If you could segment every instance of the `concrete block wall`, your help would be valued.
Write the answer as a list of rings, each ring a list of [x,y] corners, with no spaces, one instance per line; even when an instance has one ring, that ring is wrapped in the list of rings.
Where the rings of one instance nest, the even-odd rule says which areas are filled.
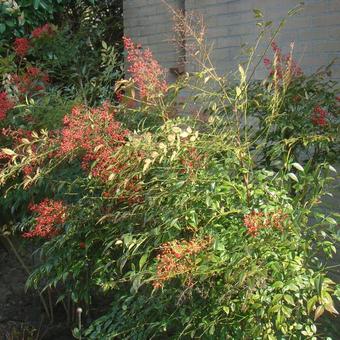
[[[240,60],[241,45],[246,43],[253,44],[258,32],[253,16],[252,9],[256,8],[260,9],[268,20],[272,20],[275,26],[286,14],[289,10],[299,4],[300,0],[167,0],[170,6],[178,8],[185,6],[186,11],[196,11],[203,14],[207,27],[207,40],[214,45],[212,59],[220,73],[233,71]],[[333,78],[340,81],[340,0],[304,0],[305,5],[303,11],[293,17],[288,18],[285,26],[278,37],[277,42],[284,52],[288,52],[290,42],[295,41],[294,56],[301,64],[305,73],[311,73],[321,66],[330,63],[334,58],[338,58],[333,66]],[[171,14],[164,4],[162,0],[124,0],[125,34],[146,46],[150,47],[156,57],[165,68],[176,67],[178,55],[175,45],[171,42],[173,35]],[[257,78],[263,77],[265,71],[262,66],[256,73]]]
[[[124,34],[130,37],[136,42],[141,43],[143,47],[149,47],[155,57],[164,67],[168,69],[176,66],[179,58],[179,52],[173,40],[175,36],[173,29],[172,13],[162,0],[125,0],[123,5],[124,25]],[[167,0],[168,5],[177,9],[184,7],[184,0]]]

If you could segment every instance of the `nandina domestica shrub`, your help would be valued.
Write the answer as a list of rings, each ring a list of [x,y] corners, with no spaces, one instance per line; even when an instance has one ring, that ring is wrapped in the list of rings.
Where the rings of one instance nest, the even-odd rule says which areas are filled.
[[[7,189],[32,188],[44,182],[53,188],[44,199],[33,199],[31,207],[34,216],[20,224],[22,236],[41,240],[40,254],[43,260],[29,278],[28,285],[45,289],[55,287],[63,289],[60,301],[69,297],[75,302],[89,310],[94,295],[100,291],[112,299],[112,307],[105,310],[100,318],[86,325],[87,330],[75,329],[73,334],[91,339],[144,339],[157,338],[252,339],[314,338],[319,335],[319,319],[324,313],[337,314],[333,299],[339,292],[318,255],[332,256],[334,249],[336,219],[317,210],[318,205],[334,170],[331,164],[337,149],[338,113],[337,89],[320,73],[306,77],[293,58],[293,51],[286,55],[273,43],[273,59],[263,59],[269,75],[263,82],[251,81],[253,53],[246,64],[240,65],[233,84],[217,74],[206,59],[206,50],[199,33],[196,37],[197,50],[193,44],[193,57],[202,68],[191,74],[185,74],[174,84],[165,83],[165,72],[149,52],[141,50],[129,38],[125,39],[132,79],[122,82],[123,99],[115,103],[106,102],[96,107],[77,105],[64,117],[62,126],[55,132],[7,133],[14,141],[12,147],[2,149],[0,181]],[[182,88],[188,90],[187,104],[195,105],[194,109],[207,114],[206,119],[187,115],[170,118],[169,112]],[[75,170],[73,176],[63,177],[64,170]],[[129,99],[135,100],[134,106],[129,105]],[[189,105],[176,108],[184,111]]]
[[[114,47],[99,40],[99,44],[101,48],[89,51],[87,45],[81,37],[85,32],[76,33],[67,27],[63,28],[48,23],[40,26],[27,33],[26,37],[10,39],[7,43],[9,49],[2,49],[0,59],[2,67],[0,73],[2,80],[0,91],[0,135],[1,147],[7,149],[17,148],[17,155],[1,153],[0,167],[9,159],[14,170],[17,159],[27,160],[27,157],[37,157],[20,171],[21,177],[12,178],[16,184],[23,179],[25,183],[42,170],[42,165],[47,163],[51,160],[53,152],[49,153],[46,148],[52,147],[54,137],[60,134],[60,129],[63,124],[63,118],[75,105],[81,107],[84,103],[102,103],[104,99],[114,98],[113,87],[115,80],[121,76],[121,58]],[[2,223],[9,223],[16,222],[30,213],[27,206],[34,196],[36,201],[43,200],[47,192],[51,191],[51,184],[41,180],[37,186],[33,187],[25,184],[25,190],[20,189],[9,193],[5,198],[6,187],[4,188],[0,200],[1,209],[0,218]],[[60,168],[50,176],[68,178],[85,172],[74,162],[71,167],[64,169]],[[87,72],[80,72],[75,68],[75,64]],[[79,54],[83,56],[85,48],[87,57],[80,60]],[[57,181],[53,181],[53,186],[58,187]],[[81,25],[77,30],[83,30]],[[96,37],[101,36],[95,32]],[[84,79],[91,79],[91,82]]]

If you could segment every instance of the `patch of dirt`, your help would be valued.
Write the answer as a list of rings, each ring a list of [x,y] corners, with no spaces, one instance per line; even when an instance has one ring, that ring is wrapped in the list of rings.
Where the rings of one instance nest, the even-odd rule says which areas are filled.
[[[27,279],[27,275],[12,252],[4,246],[0,239],[0,339],[3,340],[34,340],[38,339],[47,340],[65,340],[74,339],[65,324],[63,312],[56,309],[55,314],[56,321],[51,325],[48,320],[45,313],[38,294],[32,290],[25,291],[25,283]]]

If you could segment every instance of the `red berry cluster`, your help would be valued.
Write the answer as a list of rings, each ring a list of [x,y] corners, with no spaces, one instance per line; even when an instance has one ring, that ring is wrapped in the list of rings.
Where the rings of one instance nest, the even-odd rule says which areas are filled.
[[[210,236],[203,239],[194,238],[190,241],[182,240],[176,240],[171,242],[165,243],[161,246],[161,253],[157,257],[158,264],[157,265],[157,279],[153,281],[153,288],[161,288],[165,282],[174,277],[185,273],[189,274],[194,268],[193,255],[197,254],[201,252],[210,245],[212,240]]]
[[[274,60],[272,61],[266,57],[263,61],[265,66],[270,72],[271,76],[275,75],[279,79],[283,79],[284,75],[288,74],[294,77],[298,77],[303,75],[303,72],[301,68],[292,57],[291,53],[289,54],[283,55],[281,51],[276,42],[272,42],[271,46],[274,53]]]
[[[54,27],[51,24],[47,23],[42,26],[38,27],[33,30],[31,34],[33,38],[38,39],[42,38],[43,37],[50,37],[54,35],[55,31]]]
[[[270,228],[279,230],[283,232],[284,222],[288,219],[288,215],[282,212],[282,210],[278,210],[277,212],[273,213],[267,213],[252,211],[251,213],[244,215],[243,221],[245,226],[247,227],[247,231],[250,235],[255,237],[261,229],[266,229]]]
[[[16,54],[21,57],[25,57],[28,54],[29,50],[32,46],[30,39],[23,37],[25,38],[16,38],[13,45],[13,48]],[[39,39],[43,37],[51,37],[55,34],[55,29],[51,24],[47,23],[46,24],[40,27],[35,28],[31,33],[33,41]]]
[[[31,205],[30,208],[31,211],[37,214],[35,226],[33,230],[23,234],[23,237],[28,238],[38,237],[47,238],[52,238],[60,233],[60,227],[65,223],[66,217],[67,208],[62,201],[55,201],[50,199],[46,199],[38,204]]]
[[[165,71],[154,58],[151,51],[149,49],[143,50],[140,45],[135,45],[131,39],[123,36],[124,46],[128,54],[127,60],[130,64],[128,71],[132,75],[133,79],[139,90],[141,98],[146,98],[148,99],[159,96],[166,93],[167,89],[167,84],[165,78]]]
[[[322,127],[327,125],[327,119],[326,119],[329,114],[326,110],[322,109],[320,106],[316,106],[313,111],[311,119],[313,125]]]
[[[18,90],[19,94],[22,96],[31,96],[36,93],[45,90],[45,89],[49,82],[49,78],[48,74],[44,72],[38,67],[28,66],[26,72],[22,75],[12,75],[12,81]]]
[[[13,48],[15,52],[18,56],[22,57],[26,56],[31,46],[30,47],[30,42],[28,38],[16,38],[13,45]]]
[[[0,121],[5,119],[6,117],[7,112],[13,108],[14,107],[14,103],[9,97],[7,93],[3,91],[4,92],[0,92]]]
[[[59,155],[61,155],[72,152],[80,148],[85,152],[82,158],[82,166],[85,170],[89,170],[92,175],[104,181],[113,173],[117,173],[121,170],[123,166],[114,156],[115,151],[121,146],[125,144],[126,138],[129,132],[121,127],[121,125],[115,118],[115,113],[110,107],[108,103],[104,103],[102,107],[96,108],[88,108],[80,106],[73,108],[70,115],[64,116],[64,126],[61,132],[61,142]],[[91,162],[95,166],[90,167]]]

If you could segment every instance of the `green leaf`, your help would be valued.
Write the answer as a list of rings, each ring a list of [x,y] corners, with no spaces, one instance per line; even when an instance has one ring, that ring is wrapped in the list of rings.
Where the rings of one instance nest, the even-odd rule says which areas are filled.
[[[316,296],[314,296],[308,300],[307,303],[307,311],[309,314],[315,305],[318,299],[318,297]]]
[[[292,309],[287,307],[288,306],[282,306],[282,311],[287,317],[291,317]]]
[[[225,245],[221,242],[217,240],[216,240],[214,244],[214,249],[219,250],[217,251],[221,251],[225,250]]]
[[[281,305],[277,304],[275,305],[269,309],[269,313],[274,313],[278,312],[281,308]]]
[[[148,258],[148,253],[146,253],[140,258],[139,262],[139,266],[140,270],[142,269],[145,263]]]
[[[296,168],[296,169],[300,171],[304,171],[304,169],[299,163],[295,162],[291,164],[293,165],[292,166]]]
[[[314,320],[317,320],[324,312],[324,306],[321,305],[317,307],[315,311]]]
[[[331,217],[327,217],[326,220],[327,222],[333,225],[337,225],[337,221]]]
[[[75,339],[79,339],[81,338],[80,331],[77,327],[72,330],[72,334]]]
[[[254,10],[253,8],[254,17],[257,18],[262,18],[263,16],[263,14],[261,10],[255,8]]]
[[[209,334],[212,335],[215,333],[215,327],[216,326],[212,325],[209,330]]]
[[[323,281],[323,279],[321,275],[318,275],[314,280],[315,289],[316,289],[318,295],[321,296],[322,287]]]
[[[297,176],[293,173],[288,173],[288,176],[293,180],[296,182],[298,182],[298,180]]]
[[[284,284],[282,284],[284,283],[280,281],[276,281],[273,285],[273,288],[282,288]]]
[[[141,285],[141,276],[136,276],[134,280],[133,281],[132,286],[130,290],[131,293],[133,294],[137,293],[138,290]]]
[[[276,327],[279,328],[279,327],[282,323],[284,319],[282,314],[280,310],[279,310],[277,314],[277,316],[275,322]]]
[[[275,294],[272,301],[274,302],[272,303],[276,303],[282,299],[283,295],[284,294]]]
[[[242,80],[246,79],[245,78],[245,72],[242,66],[243,65],[239,65],[239,70],[241,77]]]
[[[5,32],[6,28],[6,25],[2,23],[0,23],[0,33],[1,33]]]
[[[236,94],[238,98],[241,94],[241,89],[238,87],[236,87]]]
[[[3,148],[2,150],[1,148],[2,153],[7,154],[5,155],[13,156],[17,154],[12,150],[7,148]]]
[[[300,2],[300,4],[288,11],[288,16],[293,16],[295,15],[303,9],[304,2]]]
[[[335,308],[333,302],[331,303],[329,303],[324,306],[326,310],[332,314],[334,314],[338,315],[339,313]]]
[[[329,165],[329,170],[331,170],[333,172],[337,173],[337,171],[333,166]]]
[[[40,4],[40,0],[33,0],[33,5],[35,10],[37,10],[39,8]]]
[[[230,311],[230,308],[227,306],[223,306],[222,308],[224,312],[228,315]]]
[[[292,305],[296,305],[295,304],[293,297],[290,295],[286,294],[285,293],[284,298],[286,301],[288,303]]]
[[[14,27],[16,23],[16,21],[14,20],[7,20],[6,23],[6,25],[10,27]]]
[[[285,290],[289,291],[293,291],[298,292],[299,290],[298,286],[293,283],[291,283],[285,287]]]

